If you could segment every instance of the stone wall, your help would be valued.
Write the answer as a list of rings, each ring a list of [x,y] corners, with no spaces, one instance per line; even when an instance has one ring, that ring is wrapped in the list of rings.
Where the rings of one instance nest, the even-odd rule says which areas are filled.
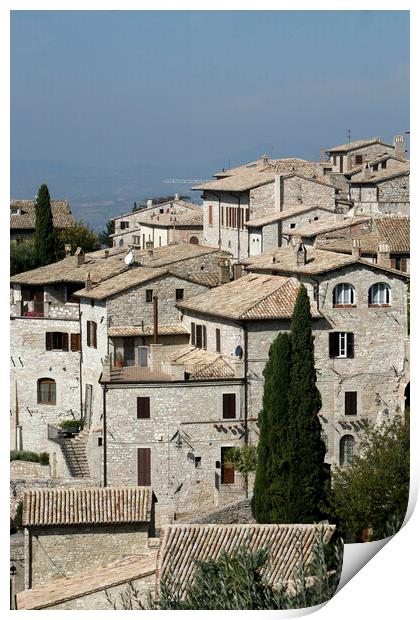
[[[251,499],[244,499],[229,505],[228,505],[219,510],[210,512],[187,520],[185,521],[189,523],[200,524],[236,524],[255,523],[251,508]]]
[[[67,332],[70,341],[70,333],[79,333],[79,321],[37,318],[16,318],[11,321],[10,335],[11,341],[10,351],[11,359],[11,447],[16,448],[16,423],[22,427],[22,449],[37,452],[47,451],[48,445],[47,430],[48,424],[57,425],[60,420],[80,416],[80,352],[46,350],[46,332]],[[56,381],[56,404],[38,403],[38,381],[42,378],[50,378]]]
[[[158,525],[170,522],[176,514],[189,514],[208,509],[243,497],[244,487],[242,476],[237,473],[234,484],[222,484],[220,477],[221,448],[237,446],[243,444],[243,385],[241,379],[213,381],[187,381],[159,384],[109,385],[107,392],[107,459],[108,481],[110,485],[137,485],[137,448],[151,448],[151,485],[157,497],[156,518]],[[236,418],[227,420],[222,419],[222,405],[224,392],[236,394]],[[150,419],[137,419],[137,397],[150,397]]]
[[[42,465],[39,463],[19,460],[15,460],[10,462],[10,479],[28,479],[32,478],[39,479],[45,479],[50,477],[50,465]]]
[[[28,574],[29,583],[32,588],[45,584],[56,577],[64,576],[68,577],[97,568],[105,566],[116,560],[128,555],[146,555],[148,551],[148,524],[112,524],[108,525],[96,525],[60,526],[44,528],[32,527],[29,530],[28,544],[31,546],[30,555],[32,559]]]
[[[250,216],[250,220],[256,219],[275,212],[276,211],[275,200],[275,183],[274,182],[267,183],[251,189],[249,192]]]
[[[326,208],[334,209],[335,205],[335,188],[324,183],[320,183],[313,179],[304,178],[297,176],[285,177],[282,180],[282,210],[285,211],[288,205],[296,205],[298,204],[322,206]]]
[[[246,213],[249,203],[248,192],[239,192],[233,195],[228,192],[217,192],[217,196],[220,196],[220,205],[217,197],[212,194],[204,194],[203,207],[203,244],[212,247],[219,247],[219,242],[221,249],[232,253],[234,260],[238,260],[238,255],[241,259],[248,255],[248,232],[245,227],[242,229],[228,226],[227,211],[228,208],[237,210],[238,206],[238,195],[240,199],[240,207],[243,212],[243,218],[245,222]],[[212,207],[212,225],[209,221],[209,208]]]

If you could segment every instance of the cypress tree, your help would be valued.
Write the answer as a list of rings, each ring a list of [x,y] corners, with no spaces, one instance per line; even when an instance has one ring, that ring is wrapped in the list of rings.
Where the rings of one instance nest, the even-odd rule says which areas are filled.
[[[50,264],[56,260],[56,238],[53,221],[49,191],[47,185],[43,184],[39,189],[36,201],[36,220],[34,244],[36,261],[39,266]]]
[[[302,285],[295,304],[291,326],[291,366],[288,398],[289,414],[289,434],[288,451],[290,459],[290,469],[288,483],[288,522],[301,523],[313,523],[321,518],[320,506],[324,498],[326,471],[324,464],[325,446],[321,438],[321,425],[317,414],[321,407],[321,398],[316,385],[316,373],[314,361],[314,347],[311,323],[310,304],[306,288]]]
[[[287,504],[288,474],[289,468],[287,450],[288,416],[288,393],[290,366],[290,336],[286,333],[280,333],[270,347],[269,359],[263,373],[265,378],[262,410],[259,415],[258,422],[260,430],[256,476],[252,501],[252,511],[255,519],[260,523],[283,523]]]

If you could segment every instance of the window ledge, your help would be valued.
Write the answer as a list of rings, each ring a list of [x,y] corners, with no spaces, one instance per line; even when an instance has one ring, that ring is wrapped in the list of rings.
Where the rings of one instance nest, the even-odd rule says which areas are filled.
[[[369,304],[368,307],[371,308],[387,308],[391,307],[391,304]]]
[[[357,308],[357,305],[345,304],[333,304],[333,308],[342,309],[348,309]]]

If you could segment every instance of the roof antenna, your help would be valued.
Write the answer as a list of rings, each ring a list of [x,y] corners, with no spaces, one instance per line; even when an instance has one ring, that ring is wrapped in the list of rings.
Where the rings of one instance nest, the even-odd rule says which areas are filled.
[[[349,128],[347,131],[348,142],[350,145],[351,141],[351,131]]]

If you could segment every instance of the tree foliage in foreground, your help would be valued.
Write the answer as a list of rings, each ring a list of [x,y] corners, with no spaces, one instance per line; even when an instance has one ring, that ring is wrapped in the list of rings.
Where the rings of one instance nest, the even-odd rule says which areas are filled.
[[[223,550],[217,560],[196,561],[196,573],[184,596],[180,595],[179,587],[175,578],[170,575],[161,581],[158,600],[154,599],[150,592],[146,598],[131,582],[120,594],[118,598],[113,600],[107,591],[106,595],[109,605],[115,609],[192,610],[244,610],[248,609],[259,610],[292,609],[314,606],[329,600],[334,594],[338,585],[341,571],[343,546],[341,541],[331,545],[324,545],[321,533],[314,542],[312,562],[305,567],[303,560],[303,550],[288,588],[285,582],[280,584],[275,588],[265,579],[265,569],[269,566],[271,553],[269,546],[252,552],[245,544],[229,556]]]
[[[12,276],[16,274],[31,270],[37,267],[34,244],[33,240],[27,240],[19,243],[13,242],[10,243],[10,275]]]
[[[409,417],[408,412],[404,418],[397,416],[391,421],[378,426],[368,426],[360,444],[359,453],[353,460],[351,464],[341,469],[336,468],[333,472],[333,486],[329,498],[329,511],[332,519],[337,522],[341,532],[351,538],[355,539],[366,526],[373,529],[371,540],[379,540],[395,533],[401,526],[404,520],[408,502],[410,477],[409,440]]]
[[[316,372],[314,358],[314,349],[309,298],[305,287],[301,286],[294,308],[290,333],[280,333],[270,348],[269,357],[264,373],[263,407],[258,420],[260,435],[258,447],[258,460],[252,505],[253,514],[258,523],[311,523],[319,521],[323,516],[321,511],[328,477],[324,463],[325,446],[321,438],[321,425],[317,415],[322,403],[316,384]]]
[[[54,228],[50,197],[48,186],[44,184],[40,186],[36,200],[36,216],[34,244],[35,255],[37,266],[48,265],[56,260],[56,232]]]
[[[65,255],[65,245],[67,244],[71,245],[71,250],[73,254],[79,246],[81,247],[84,253],[91,252],[100,249],[100,242],[98,237],[94,231],[93,231],[81,221],[79,221],[59,231],[57,235],[57,259],[62,259]]]
[[[106,223],[106,227],[98,236],[99,241],[102,246],[107,247],[113,247],[113,239],[109,236],[115,233],[115,224],[114,220],[108,220]],[[132,209],[135,210],[137,209]]]

